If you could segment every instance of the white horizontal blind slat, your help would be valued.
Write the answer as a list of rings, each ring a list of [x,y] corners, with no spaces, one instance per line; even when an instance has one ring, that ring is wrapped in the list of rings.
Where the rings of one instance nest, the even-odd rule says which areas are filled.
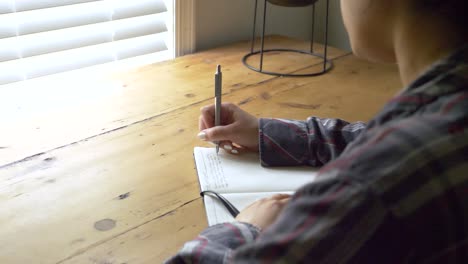
[[[168,14],[166,4],[171,1],[165,0],[48,0],[43,1],[31,0],[0,0],[0,84],[8,83],[84,67],[167,50],[170,37],[166,23],[171,19],[172,14]]]
[[[12,38],[0,39],[0,62],[3,61],[34,56],[70,49],[99,44],[115,40],[119,40],[159,33],[167,31],[165,20],[166,16],[163,14],[150,15],[107,22],[79,27],[76,27],[21,36]]]
[[[10,14],[17,17],[18,24],[17,25],[19,35],[23,35],[66,28],[79,26],[109,21],[112,19],[112,10],[107,5],[106,1],[99,1],[83,4],[59,7],[55,8],[35,10]]]
[[[131,17],[139,16],[158,13],[166,12],[167,10],[165,3],[165,1],[161,0],[130,0],[132,1],[126,0],[108,0],[110,5],[114,6],[113,11],[114,11],[112,19],[121,19]]]
[[[4,38],[17,36],[17,23],[16,16],[10,15],[0,15],[0,39]]]
[[[146,36],[107,43],[76,49],[64,51],[46,55],[36,56],[19,60],[9,61],[0,65],[0,83],[5,83],[38,77],[77,69],[89,66],[133,57],[167,50],[166,42],[167,32],[155,34]],[[17,69],[22,69],[20,74]],[[35,67],[38,65],[42,67]]]
[[[114,30],[114,40],[120,40],[135,37],[158,33],[164,32],[168,30],[165,21],[167,17],[165,14],[161,14],[157,13],[159,14],[141,16],[133,18],[117,20],[112,22],[112,26]]]
[[[14,0],[0,0],[0,14],[10,13],[15,11],[15,9]]]
[[[19,48],[18,50],[19,45],[17,41],[17,38],[6,38],[8,39],[0,40],[0,63],[6,61],[20,59],[21,57],[20,52]]]
[[[132,39],[130,49],[126,43],[113,42],[57,53],[52,55],[32,57],[24,60],[26,71],[26,78],[33,78],[56,73],[77,69],[88,66],[114,61],[118,59],[122,59],[164,50],[167,49],[162,38],[163,37],[151,36],[151,40],[148,36],[140,38]],[[27,67],[30,65],[43,65],[43,67]],[[121,56],[129,53],[134,56]],[[68,62],[73,61],[73,63]]]
[[[107,24],[98,24],[91,27],[83,27],[73,28],[57,31],[46,32],[23,36],[17,38],[19,43],[21,43],[20,49],[21,51],[21,56],[25,58],[50,53],[66,50],[99,44],[113,41],[113,29]]]
[[[12,61],[9,61],[4,63],[0,63],[0,84],[5,84],[13,82],[22,81],[26,79],[24,75],[24,72],[22,67],[21,66],[20,60],[16,60]]]
[[[157,34],[128,39],[114,42],[113,48],[116,56],[119,60],[148,54],[153,53],[160,51],[167,50],[167,45],[165,41],[167,33],[161,33]]]
[[[17,0],[19,1],[14,1],[15,3],[15,7],[16,11],[24,11],[33,10],[63,6],[75,4],[77,4],[89,2],[100,1],[98,0]],[[13,1],[9,0],[9,3]]]
[[[102,0],[88,3],[45,9],[34,10],[3,15],[12,21],[17,20],[18,35],[23,35],[72,27],[121,19],[159,13],[167,11],[163,0]]]

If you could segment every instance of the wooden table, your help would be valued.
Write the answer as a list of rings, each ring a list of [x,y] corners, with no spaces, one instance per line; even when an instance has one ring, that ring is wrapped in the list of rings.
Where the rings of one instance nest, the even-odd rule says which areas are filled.
[[[384,102],[396,93],[401,86],[395,66],[369,64],[348,53],[335,49],[329,50],[336,67],[329,73],[318,77],[298,78],[285,78],[266,75],[249,70],[241,64],[241,58],[249,50],[249,43],[242,42],[129,71],[107,76],[66,75],[37,80],[33,86],[0,86],[0,263],[159,263],[177,251],[185,241],[192,239],[207,226],[203,205],[198,193],[199,187],[192,155],[193,146],[207,146],[197,138],[199,108],[213,102],[215,65],[223,65],[223,100],[236,103],[255,115],[304,119],[310,115],[341,118],[351,121],[368,120],[379,110]],[[306,56],[270,54],[265,59],[265,69],[298,72],[309,70],[317,62]],[[305,43],[279,37],[271,37],[267,42],[274,46],[307,47]]]

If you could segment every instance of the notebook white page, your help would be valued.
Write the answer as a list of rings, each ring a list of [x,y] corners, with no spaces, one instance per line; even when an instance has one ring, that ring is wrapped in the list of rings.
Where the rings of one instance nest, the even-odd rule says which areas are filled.
[[[258,199],[271,196],[276,193],[287,193],[291,194],[301,186],[314,180],[316,174],[316,170],[310,167],[283,167],[265,168],[260,165],[258,154],[252,153],[247,153],[240,155],[231,155],[221,150],[217,155],[215,148],[210,148],[194,147],[194,156],[200,184],[201,191],[208,190],[216,191],[221,194],[233,204],[237,209],[241,210]],[[204,198],[208,221],[210,225],[222,222],[233,221],[233,218],[220,202],[216,199],[206,195]]]

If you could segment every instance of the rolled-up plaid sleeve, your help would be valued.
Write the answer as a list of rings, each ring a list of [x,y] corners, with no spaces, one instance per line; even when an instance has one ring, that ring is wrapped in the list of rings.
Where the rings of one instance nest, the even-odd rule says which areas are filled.
[[[303,165],[316,166],[321,166],[336,158],[341,154],[348,144],[357,138],[366,129],[366,124],[362,122],[350,123],[340,119],[309,117],[306,121],[302,121],[283,119],[260,118],[259,123],[259,149],[262,166],[299,166]]]
[[[236,222],[229,223],[217,224],[206,229],[195,239],[186,243],[180,251],[174,256],[166,261],[166,263],[226,263],[231,259],[233,250],[234,250],[245,244],[253,242],[258,236],[261,230],[254,226],[246,223]]]

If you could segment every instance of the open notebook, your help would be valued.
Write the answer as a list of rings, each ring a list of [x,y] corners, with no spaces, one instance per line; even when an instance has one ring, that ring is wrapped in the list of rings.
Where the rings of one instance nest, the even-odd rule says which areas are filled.
[[[221,150],[217,156],[215,148],[210,148],[194,147],[194,156],[200,184],[201,191],[209,190],[217,192],[223,196],[234,205],[237,209],[241,210],[252,203],[261,198],[268,197],[278,193],[284,193],[291,194],[301,186],[314,180],[317,171],[309,167],[283,167],[265,168],[260,165],[258,154],[250,153],[239,155],[230,155]],[[233,221],[234,219],[223,204],[217,199],[208,195],[204,195],[204,202],[209,226],[219,223]]]

